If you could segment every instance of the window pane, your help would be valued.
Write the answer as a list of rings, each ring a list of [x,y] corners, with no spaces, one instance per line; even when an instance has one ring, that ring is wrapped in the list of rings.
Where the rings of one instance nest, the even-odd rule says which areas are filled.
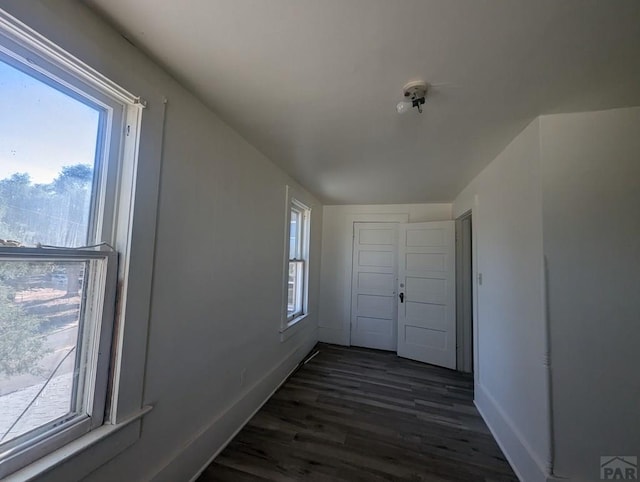
[[[298,238],[299,229],[298,228],[300,221],[300,213],[294,210],[291,210],[290,233],[289,259],[299,258],[298,245],[299,245]]]
[[[304,261],[293,261],[289,263],[288,294],[288,302],[287,306],[288,316],[302,313],[303,295],[303,291],[302,289],[304,281]]]
[[[97,142],[101,112],[5,63],[0,60],[0,162],[0,239],[13,240],[29,247],[38,243],[69,247],[87,245]]]
[[[297,275],[296,262],[289,262],[288,294],[288,316],[290,316],[296,311],[297,301]]]
[[[56,420],[76,413],[84,409],[80,400],[75,394],[83,377],[81,346],[82,322],[86,297],[87,278],[89,262],[85,261],[36,262],[0,261],[0,445],[30,431]]]

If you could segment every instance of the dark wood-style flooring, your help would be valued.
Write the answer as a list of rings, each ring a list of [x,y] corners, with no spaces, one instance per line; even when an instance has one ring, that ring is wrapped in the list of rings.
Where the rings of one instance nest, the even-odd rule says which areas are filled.
[[[472,402],[473,379],[468,375],[407,360],[388,352],[318,344],[320,353],[297,372],[284,384],[203,473],[197,482],[224,481],[402,481],[513,481],[517,479]]]

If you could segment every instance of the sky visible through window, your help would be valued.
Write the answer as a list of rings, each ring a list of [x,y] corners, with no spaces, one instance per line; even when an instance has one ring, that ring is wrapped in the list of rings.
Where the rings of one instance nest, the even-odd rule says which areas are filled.
[[[0,60],[0,180],[9,177],[15,173],[29,173],[32,183],[41,184],[50,183],[60,173],[63,166],[82,164],[93,166],[94,162],[99,116],[97,110],[74,99],[5,63]]]
[[[95,158],[101,111],[59,90],[55,84],[41,81],[0,60],[0,240],[7,240],[12,245],[33,246],[39,244],[72,247],[86,245],[88,240]]]
[[[35,246],[39,243],[57,246],[72,247],[87,245],[90,228],[90,217],[96,149],[101,112],[0,60],[0,238],[2,246]],[[83,262],[13,261],[2,258],[0,262],[0,453],[4,443],[75,411],[75,382],[80,376],[80,368],[76,366],[76,352],[81,351],[80,325],[83,321],[87,265]]]

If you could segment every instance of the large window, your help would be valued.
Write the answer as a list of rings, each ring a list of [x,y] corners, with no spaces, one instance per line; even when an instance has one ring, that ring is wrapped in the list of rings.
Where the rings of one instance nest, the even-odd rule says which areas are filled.
[[[307,312],[307,300],[309,237],[310,209],[294,197],[288,195],[288,240],[287,249],[288,253],[286,269],[288,274],[286,278],[286,324],[293,323]]]
[[[105,419],[117,280],[117,254],[114,248],[127,225],[117,218],[119,209],[129,207],[130,199],[123,205],[123,173],[130,172],[122,161],[135,150],[127,139],[137,133],[140,107],[135,100],[107,83],[92,82],[74,69],[72,60],[26,41],[14,32],[0,29],[0,478],[103,424]],[[129,210],[123,209],[121,215],[127,218]]]

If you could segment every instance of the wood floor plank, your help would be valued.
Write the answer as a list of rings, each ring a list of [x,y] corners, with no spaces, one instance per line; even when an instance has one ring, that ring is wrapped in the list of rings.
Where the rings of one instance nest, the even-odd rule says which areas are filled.
[[[216,464],[215,466],[211,465],[202,473],[198,480],[202,482],[265,482],[269,480],[255,475],[220,464]]]
[[[318,344],[320,353],[292,376],[202,474],[198,482],[227,481],[333,481],[428,481],[433,482],[470,481],[518,481],[473,404],[473,378],[469,375],[400,358],[391,352]]]

